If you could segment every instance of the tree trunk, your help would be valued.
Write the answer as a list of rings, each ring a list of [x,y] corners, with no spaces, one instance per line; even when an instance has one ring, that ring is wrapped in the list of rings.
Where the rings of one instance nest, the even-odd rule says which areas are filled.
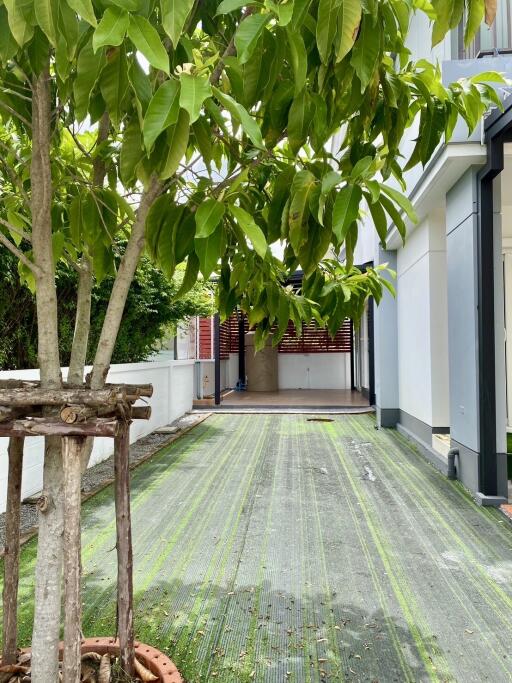
[[[62,674],[64,683],[79,683],[81,670],[81,597],[80,593],[81,559],[80,517],[81,503],[81,451],[85,440],[80,437],[64,437],[62,441],[64,476],[64,546],[66,550],[64,557],[64,642]]]
[[[115,496],[117,548],[118,564],[117,593],[118,597],[117,608],[118,621],[117,626],[120,648],[121,669],[127,679],[131,680],[134,676],[134,656],[133,595],[133,564],[130,509],[129,452],[129,426],[124,426],[119,435],[115,440]]]
[[[154,177],[150,180],[148,188],[143,193],[132,230],[113,285],[95,356],[91,381],[91,389],[101,389],[105,384],[127,297],[135,272],[145,245],[145,223],[150,208],[162,190],[162,186],[158,178]]]
[[[20,536],[20,512],[24,438],[11,437],[9,441],[8,455],[9,463],[6,513],[4,563],[3,610],[3,641],[2,664],[14,664],[17,659],[17,608],[19,573]]]
[[[75,326],[67,381],[70,386],[79,386],[83,383],[90,327],[91,301],[93,283],[91,262],[88,256],[84,254],[81,259],[80,265],[81,269],[79,274]]]
[[[84,253],[82,256],[77,295],[77,304],[75,326],[67,382],[72,386],[80,386],[83,382],[90,328],[91,297],[93,285],[93,277],[91,259]],[[93,158],[92,182],[93,188],[103,188],[107,168],[100,153]],[[109,112],[105,112],[100,120],[97,134],[96,145],[98,149],[108,138],[110,126]],[[85,449],[92,444],[84,444]]]
[[[52,249],[52,226],[51,222],[52,188],[50,161],[51,99],[48,62],[39,75],[34,77],[32,87],[32,147],[31,170],[31,201],[33,257],[38,270],[36,280],[36,303],[38,330],[38,355],[42,388],[57,388],[61,386],[61,380],[58,339],[57,300],[55,282],[55,273]],[[33,628],[31,673],[33,683],[52,683],[58,679],[58,650],[61,606],[62,544],[63,521],[62,508],[62,462],[60,439],[52,437],[46,440],[43,476],[43,492],[49,503],[46,512],[39,514],[39,535],[36,570],[34,629]]]

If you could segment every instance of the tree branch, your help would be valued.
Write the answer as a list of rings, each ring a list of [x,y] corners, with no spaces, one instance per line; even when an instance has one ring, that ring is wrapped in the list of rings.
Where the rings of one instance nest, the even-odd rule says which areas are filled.
[[[233,35],[221,58],[220,59],[210,77],[210,83],[213,85],[217,85],[221,77],[225,62],[225,59],[236,54],[236,49]],[[256,11],[256,6],[250,6],[246,7],[242,15],[241,21]]]
[[[0,243],[2,244],[27,267],[31,270],[31,271],[36,277],[40,275],[40,270],[35,263],[28,259],[24,253],[19,249],[0,231]]]
[[[127,245],[116,275],[95,356],[91,380],[91,389],[100,388],[104,385],[110,364],[129,289],[141,255],[145,245],[145,226],[147,215],[153,203],[162,191],[162,182],[154,175],[143,193]]]

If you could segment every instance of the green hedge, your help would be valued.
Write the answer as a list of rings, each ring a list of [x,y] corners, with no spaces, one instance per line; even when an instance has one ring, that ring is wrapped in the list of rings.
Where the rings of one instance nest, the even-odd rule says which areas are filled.
[[[210,288],[203,283],[199,283],[184,297],[178,301],[173,301],[183,275],[179,272],[172,281],[167,280],[160,271],[153,267],[147,258],[143,258],[131,287],[112,360],[113,364],[144,361],[159,348],[162,341],[175,327],[177,323],[195,315],[210,315],[212,311],[212,300]],[[0,370],[33,368],[37,366],[37,326],[34,295],[19,280],[16,258],[0,249]],[[73,270],[59,263],[57,277],[61,365],[68,366],[74,329],[77,276]],[[113,281],[109,277],[93,288],[90,341],[87,363],[92,361],[102,325]]]

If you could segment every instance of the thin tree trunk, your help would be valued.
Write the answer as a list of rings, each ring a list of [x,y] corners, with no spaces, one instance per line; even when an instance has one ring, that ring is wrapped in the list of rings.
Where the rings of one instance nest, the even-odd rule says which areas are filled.
[[[102,388],[106,380],[129,289],[145,245],[145,223],[150,208],[162,190],[162,186],[158,178],[154,177],[150,180],[148,188],[143,193],[134,224],[113,285],[95,356],[91,381],[91,388],[96,389]]]
[[[66,550],[64,557],[64,641],[62,674],[64,683],[79,683],[81,670],[81,602],[80,587],[81,565],[81,532],[80,521],[81,499],[81,451],[85,440],[80,437],[64,437],[62,441],[64,476],[64,546]]]
[[[129,440],[129,427],[125,424],[115,442],[115,496],[117,547],[118,566],[117,591],[118,598],[117,605],[117,625],[120,647],[121,670],[130,681],[134,675],[134,655],[133,596],[133,564],[130,507]]]
[[[20,535],[20,517],[21,495],[24,438],[11,437],[9,441],[8,454],[9,462],[5,532],[3,601],[3,641],[2,664],[15,664],[17,657],[17,607],[19,576]]]
[[[58,338],[57,300],[55,282],[55,273],[52,249],[52,226],[51,221],[52,187],[50,158],[51,99],[48,56],[47,65],[38,76],[34,77],[32,87],[32,136],[31,191],[32,234],[33,254],[38,271],[36,279],[36,301],[38,332],[38,355],[42,388],[57,388],[61,386],[61,379]],[[31,673],[33,683],[52,683],[58,679],[58,650],[61,604],[62,548],[63,519],[62,512],[62,458],[59,438],[51,437],[46,440],[43,476],[43,491],[49,503],[46,512],[39,514],[39,535],[36,570],[34,629],[33,628]]]
[[[75,327],[73,340],[67,381],[70,386],[80,386],[83,382],[90,328],[91,303],[93,282],[91,262],[88,256],[84,254],[81,259],[78,283],[76,316],[75,321]]]
[[[81,259],[81,269],[79,277],[77,296],[77,304],[75,325],[68,376],[67,381],[72,386],[79,386],[83,383],[90,329],[91,299],[93,284],[93,276],[91,259],[84,253]],[[106,166],[101,154],[97,154],[93,160],[92,179],[93,189],[103,187],[106,173]],[[101,118],[99,123],[96,142],[97,148],[108,139],[110,127],[110,119],[107,111]],[[89,446],[89,455],[92,447],[92,443],[83,446],[85,450]]]

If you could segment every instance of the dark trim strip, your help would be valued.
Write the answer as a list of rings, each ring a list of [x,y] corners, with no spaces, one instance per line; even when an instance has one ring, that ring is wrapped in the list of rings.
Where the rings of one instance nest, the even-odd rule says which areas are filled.
[[[498,480],[496,432],[497,426],[496,410],[495,321],[494,250],[493,181],[504,168],[504,132],[495,128],[495,134],[490,132],[486,137],[487,147],[487,165],[478,173],[478,203],[479,207],[477,231],[478,287],[478,327],[479,433],[480,437],[479,450],[479,491],[484,494],[493,496],[497,495]]]
[[[215,405],[220,405],[221,401],[220,376],[220,330],[220,316],[218,312],[214,316],[214,358],[215,366],[214,364],[215,386]]]

